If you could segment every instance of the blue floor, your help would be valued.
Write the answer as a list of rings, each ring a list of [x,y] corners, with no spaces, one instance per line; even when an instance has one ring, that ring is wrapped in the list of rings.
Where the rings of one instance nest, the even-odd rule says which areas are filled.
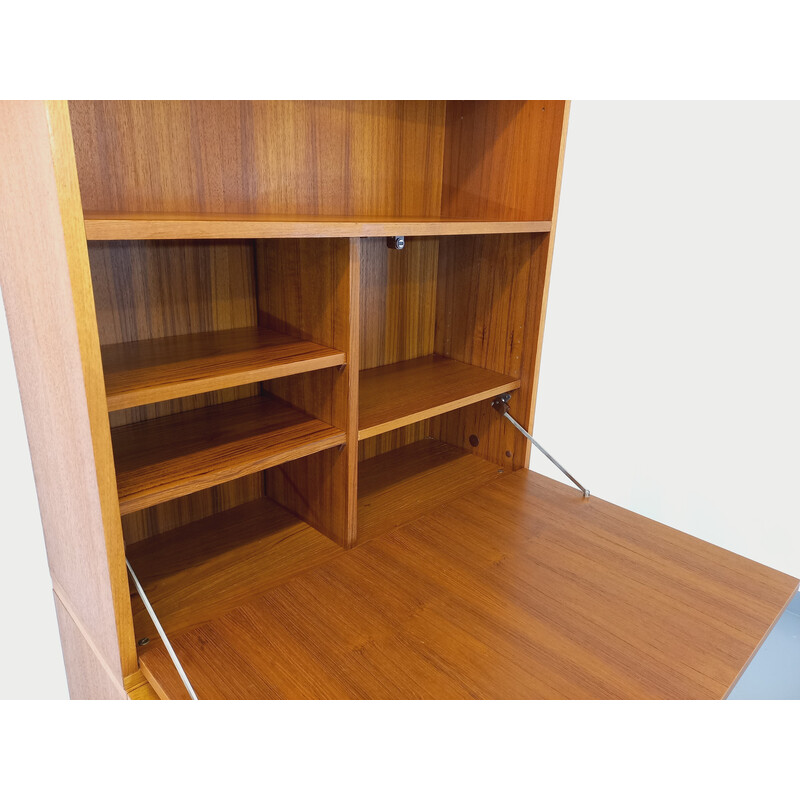
[[[800,593],[792,601],[730,694],[729,699],[800,699]]]

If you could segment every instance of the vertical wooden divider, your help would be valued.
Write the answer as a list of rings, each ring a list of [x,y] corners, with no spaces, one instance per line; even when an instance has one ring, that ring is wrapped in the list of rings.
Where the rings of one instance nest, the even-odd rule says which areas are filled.
[[[360,239],[346,239],[259,240],[256,245],[256,262],[259,323],[271,328],[342,350],[346,355],[346,364],[340,367],[274,380],[264,384],[266,390],[314,416],[346,431],[347,445],[282,465],[265,473],[265,493],[343,547],[352,547],[356,540],[359,322]]]

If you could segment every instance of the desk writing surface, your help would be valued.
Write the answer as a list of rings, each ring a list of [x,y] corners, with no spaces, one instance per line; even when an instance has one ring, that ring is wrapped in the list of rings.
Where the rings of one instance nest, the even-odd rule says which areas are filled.
[[[178,635],[173,643],[200,698],[346,698],[708,699],[724,698],[798,588],[796,579],[593,497],[587,501],[576,490],[526,470],[494,476],[459,497],[275,587],[214,620]],[[159,685],[162,696],[181,697],[185,692],[158,641],[139,652],[144,672]]]

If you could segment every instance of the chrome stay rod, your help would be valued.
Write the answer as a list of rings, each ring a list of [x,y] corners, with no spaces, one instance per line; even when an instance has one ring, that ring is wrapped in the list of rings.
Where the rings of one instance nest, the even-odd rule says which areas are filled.
[[[192,700],[199,700],[165,632],[136,575],[128,559],[126,558],[127,568],[131,576],[140,597],[163,642],[170,657],[182,681]]]
[[[511,397],[508,393],[495,398],[491,406],[506,419],[521,433],[547,458],[578,488],[582,491],[584,498],[590,497],[590,491],[577,481],[551,454],[544,449],[522,425],[510,415],[509,410],[508,401]]]

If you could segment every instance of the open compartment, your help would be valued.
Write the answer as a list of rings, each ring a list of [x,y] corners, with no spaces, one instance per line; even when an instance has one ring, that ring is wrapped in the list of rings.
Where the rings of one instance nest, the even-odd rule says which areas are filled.
[[[276,329],[258,317],[254,242],[244,241],[124,242],[92,243],[89,248],[108,407],[112,411],[179,398],[343,364],[347,358],[342,350]]]
[[[273,487],[282,502],[341,544],[355,535],[347,456],[341,454],[348,437],[349,240],[316,240],[310,243],[290,242],[266,255],[260,241],[94,242],[89,249],[121,514],[127,514],[277,465],[284,465],[284,484]],[[288,464],[307,457],[311,461],[295,468]]]
[[[268,470],[123,518],[127,543],[126,554],[152,605],[156,608],[161,624],[171,637],[217,617],[296,575],[344,552],[341,547],[268,495]],[[155,628],[140,598],[132,591],[133,619],[137,642],[146,638],[153,642],[158,638]]]
[[[510,391],[515,414],[529,422],[532,410],[529,394],[534,387],[550,234],[523,234],[514,235],[410,237],[402,250],[388,249],[382,240],[361,239],[359,430],[361,459],[431,436],[511,470],[526,465],[527,447],[490,408],[489,399]]]
[[[551,230],[566,105],[561,101],[432,101],[236,101],[232,102],[74,101],[69,104],[88,239],[430,235],[447,232],[480,233]]]

